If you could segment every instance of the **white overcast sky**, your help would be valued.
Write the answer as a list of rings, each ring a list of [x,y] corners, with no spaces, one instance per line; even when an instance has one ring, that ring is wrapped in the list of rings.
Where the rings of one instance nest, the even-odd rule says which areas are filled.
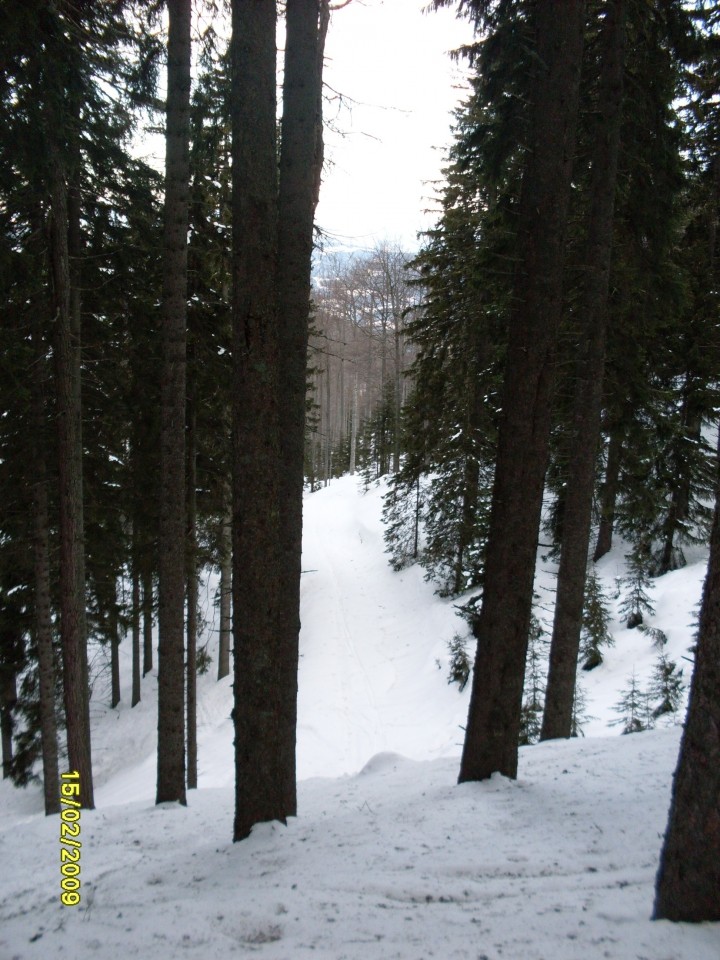
[[[451,136],[452,111],[462,97],[463,66],[452,63],[447,52],[472,39],[471,26],[448,9],[426,14],[422,12],[429,0],[352,0],[349,6],[333,13],[326,43],[325,83],[350,100],[343,105],[325,103],[326,120],[340,132],[326,131],[326,168],[317,215],[318,226],[330,235],[328,245],[368,248],[383,240],[398,241],[407,249],[417,248],[416,232],[431,226],[436,217],[422,212],[432,204],[433,191],[431,181],[438,179]]]
[[[369,249],[384,240],[400,243],[408,252],[418,248],[417,232],[431,227],[437,217],[424,211],[433,204],[433,181],[438,181],[451,138],[452,111],[464,95],[465,65],[452,63],[448,52],[472,40],[472,26],[465,20],[457,20],[452,9],[423,14],[430,0],[352,0],[348,6],[333,13],[326,41],[324,77],[329,97],[335,90],[344,99],[325,102],[325,151],[326,165],[316,219],[326,236],[325,250],[337,247]],[[162,170],[164,166],[164,137],[146,133],[135,145],[136,152]],[[164,74],[159,95],[164,98]]]

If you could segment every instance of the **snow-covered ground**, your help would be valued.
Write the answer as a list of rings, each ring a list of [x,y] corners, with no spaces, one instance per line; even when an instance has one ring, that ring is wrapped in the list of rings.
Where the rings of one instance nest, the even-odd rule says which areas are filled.
[[[4,815],[0,829],[0,960],[71,956],[96,960],[261,957],[271,960],[323,957],[328,960],[458,958],[489,960],[716,960],[720,954],[720,924],[681,925],[649,921],[656,870],[680,735],[679,726],[621,738],[607,723],[629,672],[645,684],[657,654],[647,636],[612,625],[616,640],[603,665],[584,678],[590,715],[586,739],[523,747],[518,780],[455,785],[468,694],[447,683],[447,641],[463,627],[452,601],[440,600],[417,568],[393,574],[383,553],[379,489],[361,497],[355,479],[344,478],[306,500],[298,747],[299,813],[288,825],[262,824],[241,844],[232,844],[233,774],[230,679],[216,684],[212,672],[199,680],[199,789],[190,793],[188,807],[155,806],[156,678],[145,678],[141,705],[110,710],[103,702],[103,680],[97,681],[93,699],[93,746],[97,810],[82,812],[82,902],[77,908],[60,905],[59,819],[43,817],[41,791],[36,785],[22,791],[0,784]],[[689,566],[655,582],[653,624],[666,631],[670,658],[679,661],[690,647],[706,557],[700,552]],[[537,583],[540,617],[549,617],[553,567],[541,561]],[[602,561],[599,572],[610,587],[623,568],[622,549]],[[129,684],[129,649],[123,644],[124,680]]]

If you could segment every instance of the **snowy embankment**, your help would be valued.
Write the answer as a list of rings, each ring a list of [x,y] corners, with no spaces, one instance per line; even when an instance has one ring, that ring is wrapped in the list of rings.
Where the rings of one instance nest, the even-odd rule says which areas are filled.
[[[93,704],[97,810],[82,812],[82,904],[74,909],[59,905],[58,819],[42,817],[41,791],[0,786],[6,816],[0,828],[0,960],[63,957],[115,960],[119,955],[154,960],[258,956],[272,960],[323,957],[329,960],[456,958],[499,960],[718,960],[720,927],[650,922],[655,875],[679,740],[679,727],[619,738],[608,729],[609,710],[632,667],[644,678],[654,656],[648,638],[620,629],[603,665],[587,678],[592,731],[612,735],[522,748],[519,778],[456,786],[457,764],[468,697],[446,683],[446,642],[461,626],[451,601],[440,601],[417,569],[393,574],[383,558],[378,491],[359,497],[355,481],[347,478],[307,499],[299,718],[299,815],[286,826],[263,824],[244,843],[232,845],[233,779],[230,681],[201,677],[199,693],[200,789],[189,794],[189,807],[154,806],[156,682],[146,677],[141,705],[112,711],[102,705],[102,682],[96,685]],[[691,623],[702,577],[702,560],[657,582],[657,622],[668,634],[673,659],[692,643]],[[614,576],[619,556],[607,559],[606,577]],[[551,575],[544,569],[538,577],[541,591]]]

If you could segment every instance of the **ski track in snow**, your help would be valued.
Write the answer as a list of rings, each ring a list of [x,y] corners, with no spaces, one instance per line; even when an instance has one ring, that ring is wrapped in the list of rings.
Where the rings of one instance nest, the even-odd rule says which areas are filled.
[[[301,614],[298,759],[300,777],[357,772],[374,753],[389,750],[415,757],[457,754],[458,729],[466,718],[467,704],[454,687],[448,687],[443,676],[432,709],[428,709],[426,690],[428,674],[438,674],[436,660],[445,658],[446,644],[460,625],[452,602],[439,601],[418,567],[394,574],[388,567],[379,519],[379,497],[376,489],[361,497],[348,487],[358,482],[349,477],[306,499]],[[426,742],[418,756],[417,744]]]
[[[118,956],[149,960],[257,958],[283,960],[719,960],[720,925],[650,922],[653,889],[680,735],[678,727],[628,737],[608,736],[608,709],[633,665],[645,677],[655,655],[644,636],[619,629],[605,664],[586,679],[595,726],[605,736],[522,748],[517,782],[501,778],[456,786],[459,746],[469,696],[446,683],[446,642],[461,625],[451,601],[440,601],[417,568],[393,574],[383,553],[379,489],[358,497],[356,481],[346,478],[306,499],[299,711],[299,815],[284,825],[260,823],[240,845],[231,843],[234,785],[231,676],[216,684],[214,670],[198,679],[199,790],[189,793],[189,806],[155,805],[156,678],[144,678],[141,705],[108,709],[99,686],[92,701],[97,810],[82,812],[82,905],[72,909],[59,904],[58,818],[43,817],[41,789],[0,786],[5,817],[0,823],[0,960],[117,960]],[[668,633],[672,658],[680,657],[692,640],[691,620],[704,570],[699,556],[694,565],[665,577],[657,621]],[[129,644],[121,645],[124,691],[129,690]]]

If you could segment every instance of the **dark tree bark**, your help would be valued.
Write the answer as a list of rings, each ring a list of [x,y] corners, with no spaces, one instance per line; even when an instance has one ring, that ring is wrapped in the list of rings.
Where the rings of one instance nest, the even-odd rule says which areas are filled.
[[[78,291],[72,288],[69,239],[71,232],[65,164],[50,132],[45,140],[48,152],[51,207],[50,251],[55,315],[55,373],[57,405],[60,535],[60,613],[64,692],[69,768],[79,773],[80,801],[85,808],[94,807],[91,754],[85,599],[84,525],[83,518],[80,317]],[[73,210],[73,221],[79,221],[79,211]]]
[[[137,529],[133,524],[132,570],[131,587],[131,626],[132,648],[132,676],[131,707],[137,706],[141,699],[141,656],[140,645],[141,623],[141,608],[140,577],[138,561]]]
[[[296,813],[295,755],[306,365],[313,216],[318,194],[322,154],[321,125],[321,75],[323,43],[328,17],[327,3],[316,0],[288,1],[280,177],[278,186],[275,134],[275,4],[267,0],[234,0],[233,11],[232,68],[233,160],[233,268],[234,406],[233,571],[236,787],[235,841],[247,836],[254,822],[286,818]]]
[[[35,440],[33,453],[36,475],[33,492],[34,626],[38,663],[40,724],[45,812],[47,816],[60,812],[58,744],[55,699],[55,670],[51,600],[50,553],[50,521],[48,500],[45,433],[47,418],[45,391],[44,362],[45,347],[37,320],[33,332],[34,347],[33,406],[33,425]]]
[[[280,170],[278,233],[278,322],[281,347],[279,354],[279,431],[281,462],[278,490],[283,547],[280,556],[279,630],[281,648],[279,653],[278,702],[282,709],[282,734],[277,747],[284,778],[283,789],[286,816],[296,814],[295,752],[301,563],[302,509],[304,470],[308,334],[314,213],[318,198],[323,157],[321,96],[323,51],[329,15],[327,3],[320,0],[288,0],[286,11],[287,22]]]
[[[220,540],[220,618],[218,664],[218,681],[229,675],[230,670],[230,642],[232,625],[231,620],[232,578],[232,515],[230,502],[231,494],[229,488],[227,492],[228,511],[221,521]]]
[[[140,488],[140,479],[142,471],[141,444],[137,426],[131,444],[131,459],[133,475],[134,493],[131,544],[131,625],[132,647],[132,683],[131,704],[133,708],[141,699],[141,678],[144,674],[141,645],[143,609],[142,586],[144,566],[147,562],[144,555],[147,551],[146,534],[144,527],[143,504]]]
[[[111,639],[110,643],[111,649],[111,707],[114,708],[120,703],[121,699],[119,655],[119,648],[120,642],[118,616],[117,615],[117,606],[114,604],[109,616],[110,618]]]
[[[50,592],[49,538],[50,523],[46,482],[44,478],[39,478],[34,491],[34,576],[35,628],[38,662],[40,723],[45,811],[46,815],[60,812],[58,745],[55,700],[55,672]]]
[[[623,444],[622,435],[619,428],[611,431],[608,447],[606,471],[600,497],[600,521],[597,540],[593,558],[595,563],[609,552],[612,546],[612,540],[614,527],[615,507],[618,492]]]
[[[189,187],[189,114],[191,41],[190,36],[191,0],[168,0],[169,17],[164,252],[162,326],[163,354],[161,392],[161,484],[159,584],[158,714],[158,762],[156,802],[175,801],[186,804],[185,781],[184,599],[185,595],[185,407],[187,284],[187,246]]]
[[[278,702],[276,687],[284,693],[285,667],[281,664],[277,617],[279,548],[278,488],[279,458],[277,418],[278,365],[276,286],[277,229],[276,78],[275,0],[233,0],[231,54],[233,257],[233,529],[234,742],[236,778],[234,840],[246,838],[255,822],[286,818],[292,806],[285,767],[286,755],[285,705]]]
[[[599,445],[610,267],[622,106],[624,60],[625,0],[607,0],[602,31],[603,57],[593,155],[590,191],[590,207],[584,263],[580,318],[582,328],[576,367],[571,427],[566,437],[567,479],[564,490],[563,531],[543,721],[540,739],[569,738],[572,732],[578,653],[580,643],[597,453]]]
[[[522,189],[519,216],[519,264],[515,280],[502,413],[481,610],[473,629],[478,641],[470,707],[459,781],[486,779],[496,771],[513,778],[517,775],[518,742],[537,543],[548,447],[556,343],[562,303],[562,279],[567,212],[574,147],[583,38],[585,5],[581,0],[548,1],[533,6],[537,43],[537,75],[535,79],[530,148]]]
[[[187,788],[197,789],[197,670],[198,594],[197,543],[197,506],[196,415],[193,388],[188,391],[187,423],[187,534],[186,538],[187,554],[187,589],[186,593],[187,613]]]
[[[143,557],[141,569],[143,642],[143,677],[153,670],[153,575],[152,560],[149,551]]]
[[[14,725],[13,712],[17,703],[17,687],[15,670],[9,666],[3,666],[0,670],[0,736],[2,748],[2,773],[3,779],[9,778],[13,759],[13,731]]]
[[[701,610],[696,657],[687,715],[675,778],[668,824],[657,878],[654,918],[678,921],[699,922],[720,920],[720,724],[720,493],[716,502],[709,563]]]

